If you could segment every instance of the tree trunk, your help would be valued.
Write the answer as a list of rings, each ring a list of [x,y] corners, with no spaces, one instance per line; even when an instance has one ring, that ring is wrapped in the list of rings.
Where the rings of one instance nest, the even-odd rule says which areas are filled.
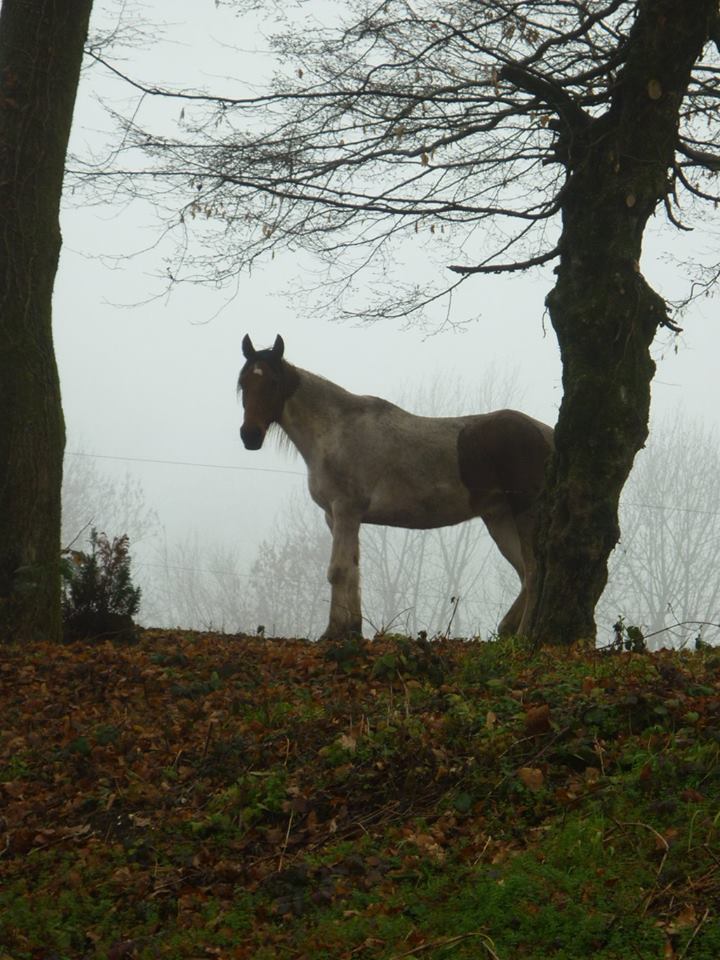
[[[648,286],[639,269],[643,232],[648,218],[667,192],[677,136],[679,109],[687,89],[691,68],[705,44],[718,0],[641,0],[610,110],[595,119],[567,109],[556,149],[569,174],[564,193],[560,260],[556,284],[546,301],[561,350],[564,394],[556,430],[556,453],[551,463],[538,537],[540,591],[531,631],[535,641],[566,644],[595,636],[594,609],[607,581],[607,560],[619,537],[618,500],[636,454],[647,438],[651,382],[655,368],[649,349],[659,324],[668,323],[664,301]]]
[[[60,250],[59,210],[65,159],[92,0],[3,0],[0,14],[0,424],[0,639],[57,638],[60,630],[60,501],[65,432],[51,326],[51,299]]]

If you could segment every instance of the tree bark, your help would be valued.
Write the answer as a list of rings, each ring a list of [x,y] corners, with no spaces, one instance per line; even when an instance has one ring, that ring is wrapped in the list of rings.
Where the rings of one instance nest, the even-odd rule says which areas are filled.
[[[538,537],[540,592],[531,631],[535,641],[565,644],[595,636],[594,609],[607,581],[607,560],[619,537],[618,500],[636,455],[647,437],[651,382],[655,368],[649,349],[659,324],[668,324],[665,302],[646,283],[639,266],[643,233],[648,218],[666,194],[677,140],[680,107],[688,86],[691,70],[708,38],[718,0],[640,0],[625,60],[608,112],[596,118],[566,114],[557,144],[558,158],[568,170],[562,208],[561,258],[555,286],[546,301],[561,350],[564,392],[556,430],[556,453],[551,463]]]
[[[60,501],[65,432],[51,326],[51,299],[61,244],[59,213],[65,160],[92,0],[2,0],[0,20],[0,639],[58,638],[60,630]]]

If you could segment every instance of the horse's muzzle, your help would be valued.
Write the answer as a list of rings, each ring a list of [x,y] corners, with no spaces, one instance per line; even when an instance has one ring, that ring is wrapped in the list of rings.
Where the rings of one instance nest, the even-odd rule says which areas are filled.
[[[260,427],[243,425],[240,429],[240,435],[246,449],[251,450],[257,450],[261,448],[264,440],[265,433]]]

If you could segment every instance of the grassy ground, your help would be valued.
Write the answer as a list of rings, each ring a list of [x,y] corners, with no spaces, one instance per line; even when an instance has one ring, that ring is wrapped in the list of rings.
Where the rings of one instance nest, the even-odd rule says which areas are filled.
[[[354,960],[498,958],[502,960],[718,960],[720,946],[720,651],[669,653],[530,652],[512,643],[423,642],[394,638],[336,648],[321,643],[147,631],[138,646],[84,645],[0,649],[0,960],[163,958],[343,958]]]

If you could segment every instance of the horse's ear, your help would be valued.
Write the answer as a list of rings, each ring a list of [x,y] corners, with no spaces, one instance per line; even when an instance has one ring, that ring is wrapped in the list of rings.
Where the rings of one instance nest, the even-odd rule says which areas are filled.
[[[255,355],[256,351],[248,334],[243,337],[242,344],[242,350],[243,354],[247,360],[252,360]]]
[[[282,337],[278,334],[276,337],[272,350],[273,358],[277,360],[281,360],[283,356],[284,352],[284,342]]]

